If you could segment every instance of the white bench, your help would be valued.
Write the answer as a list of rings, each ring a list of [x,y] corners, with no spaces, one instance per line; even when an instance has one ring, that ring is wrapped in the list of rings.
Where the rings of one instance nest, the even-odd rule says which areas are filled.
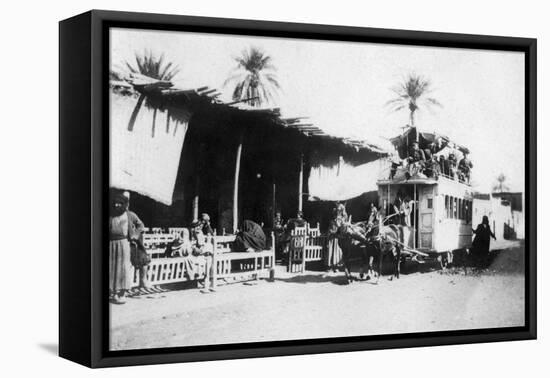
[[[213,243],[212,270],[210,275],[212,280],[212,286],[215,287],[220,279],[226,282],[249,279],[271,278],[275,262],[275,251],[273,237],[272,242],[268,249],[260,252],[231,252],[232,245],[235,241],[235,235],[226,235],[222,236],[213,236],[211,242]],[[147,273],[149,284],[153,286],[157,285],[190,281],[194,280],[194,277],[188,277],[185,270],[185,265],[194,257],[154,258],[148,266],[148,273]],[[196,258],[197,262],[195,266],[194,272],[198,274],[198,279],[203,279],[205,276],[205,270],[204,261]],[[133,285],[138,287],[139,281],[138,274],[134,271],[133,278]],[[232,267],[235,261],[240,262],[239,269],[235,271]],[[153,234],[157,236],[163,234]],[[152,239],[156,241],[160,239]]]

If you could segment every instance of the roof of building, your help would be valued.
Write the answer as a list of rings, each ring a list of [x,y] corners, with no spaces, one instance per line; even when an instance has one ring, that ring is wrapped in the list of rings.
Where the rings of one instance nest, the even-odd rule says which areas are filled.
[[[206,86],[192,89],[185,89],[175,88],[172,82],[158,80],[139,74],[131,74],[121,80],[110,80],[110,86],[114,91],[125,95],[146,96],[147,100],[161,110],[169,109],[171,117],[178,118],[178,110],[188,114],[187,109],[206,107],[223,112],[227,112],[240,117],[260,117],[271,126],[295,130],[305,137],[318,140],[322,143],[326,142],[335,147],[339,146],[345,149],[360,152],[374,153],[383,156],[388,155],[388,151],[374,143],[363,140],[335,136],[327,133],[315,125],[308,117],[300,116],[288,118],[283,118],[279,108],[256,108],[247,104],[251,99],[226,103],[220,100],[221,93],[217,89]]]

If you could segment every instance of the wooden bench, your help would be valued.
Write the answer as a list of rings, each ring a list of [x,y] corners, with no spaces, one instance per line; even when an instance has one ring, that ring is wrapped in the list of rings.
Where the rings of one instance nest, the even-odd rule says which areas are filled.
[[[232,252],[236,236],[234,235],[213,236],[212,240],[214,253],[213,256],[213,269],[212,273],[213,285],[215,287],[218,280],[222,279],[227,282],[229,280],[241,280],[253,278],[257,280],[261,278],[269,278],[272,276],[275,262],[275,249],[274,236],[272,232],[270,249],[257,252]],[[235,262],[238,262],[239,268],[234,270]]]
[[[168,244],[174,240],[174,233],[165,233],[151,232],[143,233],[143,244],[148,254],[153,258],[159,258],[164,256],[165,251]]]
[[[235,241],[235,235],[225,235],[223,236],[213,236],[211,240],[213,244],[212,267],[211,276],[213,288],[217,286],[219,279],[226,282],[247,279],[271,278],[275,263],[275,253],[273,237],[270,249],[258,252],[231,252],[232,245]],[[177,257],[167,258],[163,257],[153,259],[149,265],[147,275],[150,286],[191,281],[196,277],[188,277],[185,270],[185,266],[191,257]],[[205,268],[203,260],[197,259],[194,272],[198,274],[198,279],[203,279],[205,276]],[[133,286],[138,286],[139,282],[138,275],[134,268],[133,281]],[[239,262],[239,269],[235,270],[233,262]],[[163,234],[153,234],[158,236]]]

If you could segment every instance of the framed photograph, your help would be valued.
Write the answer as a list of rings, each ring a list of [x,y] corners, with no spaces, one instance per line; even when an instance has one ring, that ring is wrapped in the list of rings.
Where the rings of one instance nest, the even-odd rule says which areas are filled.
[[[530,339],[536,338],[536,39],[100,11],[92,11],[60,22],[60,356],[91,367],[99,367]]]

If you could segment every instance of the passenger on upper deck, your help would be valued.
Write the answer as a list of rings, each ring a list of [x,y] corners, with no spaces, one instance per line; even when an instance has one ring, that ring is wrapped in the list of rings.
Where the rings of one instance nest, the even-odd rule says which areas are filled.
[[[473,167],[473,165],[471,161],[468,157],[468,152],[464,152],[464,157],[460,161],[458,166],[459,174],[459,179],[467,183],[470,183],[471,171]]]
[[[428,177],[437,179],[439,174],[439,162],[438,162],[436,157],[432,155],[432,153],[431,149],[427,149],[426,148],[425,153],[426,160],[424,165],[424,169],[423,173]]]
[[[415,141],[414,141],[410,150],[408,160],[411,163],[421,162],[426,160],[425,156],[424,151],[419,148],[419,143]]]
[[[397,174],[397,170],[401,165],[402,167],[402,162],[399,156],[396,152],[392,152],[389,158],[389,159],[391,163],[390,174],[389,179],[392,180],[394,179],[396,172]]]
[[[410,177],[414,176],[422,171],[426,159],[424,151],[419,148],[418,142],[414,141],[411,148],[409,152],[409,157],[407,158],[408,166],[408,173]]]
[[[452,152],[450,152],[447,161],[448,159],[449,172],[449,176],[454,179],[457,178],[457,158],[454,151]]]

